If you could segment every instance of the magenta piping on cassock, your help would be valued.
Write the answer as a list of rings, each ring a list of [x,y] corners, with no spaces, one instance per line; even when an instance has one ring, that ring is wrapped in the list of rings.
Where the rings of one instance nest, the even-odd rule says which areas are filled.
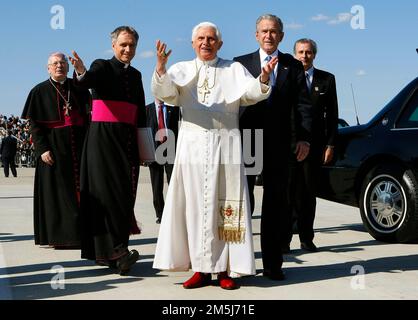
[[[128,102],[119,101],[103,100],[93,100],[92,122],[106,122],[125,123],[133,125],[136,125],[137,121],[137,109],[138,109],[136,105]]]

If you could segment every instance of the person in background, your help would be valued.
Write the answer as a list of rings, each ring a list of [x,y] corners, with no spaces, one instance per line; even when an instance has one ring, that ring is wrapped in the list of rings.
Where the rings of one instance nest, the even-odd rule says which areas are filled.
[[[7,133],[7,137],[3,138],[1,142],[0,150],[0,154],[1,158],[4,168],[4,173],[5,177],[9,177],[9,168],[12,172],[12,176],[17,177],[17,173],[15,161],[16,154],[17,148],[17,139],[12,135],[12,131],[8,129]]]
[[[155,141],[155,147],[156,149],[168,140],[167,143],[174,143],[174,151],[175,149],[175,140],[177,139],[180,108],[167,105],[162,101],[156,98],[154,102],[146,106],[147,116],[147,127],[151,127]],[[166,174],[167,182],[170,182],[174,161],[167,161],[164,163],[160,163],[157,158],[156,161],[148,164],[150,175],[153,194],[153,203],[156,214],[156,223],[160,225],[163,212],[164,204],[164,197],[163,193],[164,185],[164,171]],[[169,138],[175,138],[173,140]]]
[[[332,160],[334,156],[334,148],[338,131],[338,104],[336,88],[336,83],[334,75],[328,72],[315,68],[314,63],[317,53],[317,45],[314,40],[304,38],[295,42],[294,47],[294,54],[295,58],[302,62],[305,73],[307,86],[311,97],[313,120],[312,121],[312,134],[310,152],[308,156],[304,161],[300,162],[293,159],[293,167],[294,167],[290,181],[291,185],[290,192],[293,214],[297,224],[297,228],[302,249],[313,252],[318,250],[313,241],[314,237],[314,222],[316,206],[316,202],[317,184],[320,178],[320,169],[323,164],[329,164]],[[292,233],[290,231],[289,244],[290,242]]]

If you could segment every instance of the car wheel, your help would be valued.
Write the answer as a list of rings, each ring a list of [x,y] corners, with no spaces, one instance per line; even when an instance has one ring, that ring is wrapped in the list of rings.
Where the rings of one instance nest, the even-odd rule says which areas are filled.
[[[385,164],[387,165],[380,165],[371,170],[365,177],[361,191],[359,204],[362,220],[369,233],[377,240],[388,242],[416,242],[418,239],[418,186],[417,181],[412,171],[403,169],[401,166]]]

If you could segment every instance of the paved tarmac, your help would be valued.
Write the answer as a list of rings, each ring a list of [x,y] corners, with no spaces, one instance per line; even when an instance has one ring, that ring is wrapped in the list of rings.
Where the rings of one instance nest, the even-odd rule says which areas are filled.
[[[143,233],[130,239],[130,247],[138,250],[141,256],[129,275],[124,277],[109,272],[107,268],[96,266],[92,262],[80,259],[80,253],[76,250],[61,251],[34,246],[32,213],[34,169],[18,168],[18,178],[0,176],[0,299],[24,300],[41,299],[86,300],[238,300],[397,300],[418,298],[418,245],[388,244],[375,241],[363,228],[358,209],[325,201],[319,200],[315,225],[315,242],[321,250],[316,253],[308,253],[301,250],[297,234],[293,238],[290,254],[285,255],[284,268],[287,280],[279,282],[270,281],[261,275],[262,269],[259,236],[261,187],[256,187],[256,208],[253,220],[253,228],[257,275],[240,279],[241,289],[232,291],[226,291],[214,286],[191,290],[183,290],[182,284],[193,272],[170,273],[152,269],[152,264],[159,226],[155,222],[148,168],[142,168],[137,200],[135,209],[137,220],[141,222]]]

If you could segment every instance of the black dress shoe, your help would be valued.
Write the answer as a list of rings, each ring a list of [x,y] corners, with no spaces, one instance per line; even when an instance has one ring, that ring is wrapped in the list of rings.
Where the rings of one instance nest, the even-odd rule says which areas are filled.
[[[290,252],[290,245],[281,245],[281,250],[282,254],[289,254]]]
[[[109,267],[111,269],[117,269],[117,261],[115,260],[96,260],[96,265]]]
[[[312,252],[317,252],[318,250],[318,249],[312,241],[308,242],[301,242],[301,249]]]
[[[285,280],[285,275],[283,271],[281,270],[273,271],[273,272],[269,270],[264,270],[263,275],[265,277],[267,277],[272,280],[279,281]]]
[[[119,274],[122,275],[127,275],[129,272],[132,265],[134,265],[139,258],[139,254],[137,250],[131,250],[131,251],[117,260],[116,265]]]
[[[161,218],[157,218],[156,221],[157,224],[161,224]]]
[[[298,226],[296,222],[294,224],[293,222],[292,229],[292,234],[299,234]]]

